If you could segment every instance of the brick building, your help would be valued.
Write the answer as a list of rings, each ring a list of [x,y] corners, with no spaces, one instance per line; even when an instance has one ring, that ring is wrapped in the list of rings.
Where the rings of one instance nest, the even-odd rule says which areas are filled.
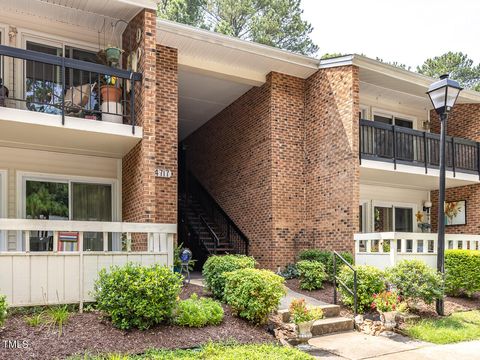
[[[10,252],[34,253],[42,250],[57,259],[71,250],[78,254],[71,288],[48,288],[51,302],[58,291],[64,302],[87,297],[93,274],[101,267],[130,260],[172,264],[174,242],[184,242],[201,261],[210,253],[238,252],[253,255],[262,267],[276,269],[294,261],[299,251],[308,248],[356,252],[387,252],[386,239],[399,256],[409,253],[429,253],[435,246],[435,234],[421,235],[419,223],[431,223],[435,231],[438,172],[438,122],[425,93],[433,79],[357,55],[320,60],[155,18],[155,2],[143,1],[109,0],[110,6],[100,9],[92,2],[80,0],[69,8],[46,2],[35,8],[23,1],[0,13],[0,49],[3,84],[11,90],[0,109],[0,254],[10,261],[8,269],[25,266]],[[475,120],[480,114],[480,93],[464,90],[450,118],[447,183],[447,199],[460,207],[447,228],[454,242],[469,238],[467,247],[478,247],[479,217],[479,132]],[[2,283],[12,304],[41,302],[51,271],[33,268],[23,288],[13,290],[11,282]],[[59,207],[40,211],[30,205],[32,197],[46,191],[59,201]],[[97,38],[100,31],[113,33],[111,41],[125,51],[119,60],[99,61],[113,44]],[[66,277],[70,267],[66,267],[56,275]],[[40,261],[31,266],[48,266]]]

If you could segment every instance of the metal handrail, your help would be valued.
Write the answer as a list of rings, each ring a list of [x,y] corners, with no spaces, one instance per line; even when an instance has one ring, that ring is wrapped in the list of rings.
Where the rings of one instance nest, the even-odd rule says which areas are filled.
[[[33,62],[33,70],[36,64],[42,65],[43,72],[45,77],[44,65],[51,65],[59,68],[60,72],[60,81],[57,82],[53,81],[51,98],[56,98],[54,87],[57,85],[61,89],[62,95],[59,103],[35,101],[35,97],[31,100],[13,95],[12,101],[19,101],[37,105],[43,105],[52,108],[56,108],[61,111],[62,125],[65,125],[65,116],[66,111],[75,109],[86,110],[94,114],[101,114],[106,112],[83,106],[74,106],[67,104],[65,98],[67,90],[66,85],[66,73],[67,69],[79,71],[82,77],[85,72],[89,79],[88,84],[100,86],[100,75],[105,76],[115,77],[122,80],[123,84],[123,96],[120,102],[127,106],[127,95],[126,88],[128,82],[131,90],[131,94],[129,103],[130,109],[129,115],[123,110],[121,116],[130,119],[133,135],[135,132],[135,102],[134,98],[135,92],[135,83],[142,80],[142,74],[137,72],[114,68],[106,65],[75,59],[43,53],[35,51],[17,48],[4,45],[0,45],[0,64],[2,64],[0,78],[5,78],[4,69],[5,57],[13,59],[13,64],[12,71],[13,81],[12,85],[14,95],[16,82],[15,75],[15,59],[22,61],[29,61]],[[107,109],[107,114],[119,114],[119,110],[116,106],[114,113]],[[22,72],[22,76],[26,78],[25,68]],[[82,89],[80,88],[80,94],[83,99]],[[39,78],[40,81],[46,81]],[[108,94],[106,100],[108,103]]]
[[[217,235],[210,226],[202,215],[199,216],[201,221],[207,229],[214,243],[214,254],[217,254],[217,248],[219,244],[219,239]]]
[[[345,259],[337,252],[333,250],[333,268],[334,274],[333,278],[334,298],[333,300],[334,304],[337,304],[337,283],[343,287],[346,291],[353,296],[354,300],[354,315],[356,316],[358,313],[358,296],[357,291],[358,287],[357,270]],[[349,288],[344,282],[337,278],[337,267],[336,260],[337,256],[353,273],[354,279],[353,289]]]

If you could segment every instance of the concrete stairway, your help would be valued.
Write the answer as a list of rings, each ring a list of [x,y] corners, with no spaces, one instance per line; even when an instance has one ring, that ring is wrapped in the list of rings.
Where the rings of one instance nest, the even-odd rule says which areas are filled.
[[[339,332],[350,331],[354,329],[354,321],[353,319],[340,316],[340,306],[336,305],[327,304],[323,304],[314,306],[319,307],[323,310],[325,318],[315,321],[312,327],[311,331],[313,336],[319,336]],[[277,312],[282,316],[282,320],[285,322],[290,322],[290,314],[288,309],[284,309]]]

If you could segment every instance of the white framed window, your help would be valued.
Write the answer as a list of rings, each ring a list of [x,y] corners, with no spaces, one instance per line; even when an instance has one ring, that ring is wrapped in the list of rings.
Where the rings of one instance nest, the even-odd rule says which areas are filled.
[[[119,192],[117,180],[100,178],[18,172],[17,177],[17,214],[19,218],[53,220],[96,221],[119,221]],[[30,251],[53,251],[53,232],[49,231],[30,233]],[[84,232],[84,251],[102,251],[108,249],[103,249],[103,233]],[[116,251],[121,250],[120,238],[119,234],[109,234],[109,250]],[[19,233],[17,249],[25,249],[25,239]],[[67,250],[74,251],[79,249],[72,247]],[[68,251],[63,248],[59,251]]]
[[[373,108],[372,111],[372,120],[388,124],[414,129],[418,129],[417,118],[413,116],[390,111],[388,110]]]
[[[7,201],[8,197],[7,192],[7,185],[8,179],[6,170],[0,170],[0,218],[7,218]],[[0,251],[8,251],[7,240],[7,231],[0,231]]]
[[[417,210],[417,204],[394,202],[382,202],[372,201],[372,226],[374,232],[415,232],[417,227],[415,215]]]

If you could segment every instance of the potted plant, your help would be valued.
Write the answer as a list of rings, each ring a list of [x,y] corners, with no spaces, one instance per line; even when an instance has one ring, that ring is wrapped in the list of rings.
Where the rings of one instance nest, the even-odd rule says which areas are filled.
[[[120,57],[124,51],[120,48],[113,46],[110,45],[105,48],[105,54],[107,62],[115,66],[119,64],[120,61]]]
[[[289,308],[291,316],[293,323],[297,326],[298,338],[301,342],[307,342],[312,336],[311,329],[314,322],[319,319],[323,318],[323,312],[321,308],[308,308],[306,304],[305,299],[294,299],[291,303]]]
[[[398,312],[404,312],[406,309],[406,304],[402,302],[400,297],[396,291],[384,291],[373,295],[374,299],[371,307],[376,310],[380,313],[380,317],[382,324],[386,330],[393,330],[396,326],[396,316]]]
[[[122,113],[123,113],[121,101],[122,93],[122,89],[120,85],[119,79],[115,76],[105,75],[101,80],[100,92],[101,94],[101,102],[102,120],[110,122],[121,123],[123,122]]]

